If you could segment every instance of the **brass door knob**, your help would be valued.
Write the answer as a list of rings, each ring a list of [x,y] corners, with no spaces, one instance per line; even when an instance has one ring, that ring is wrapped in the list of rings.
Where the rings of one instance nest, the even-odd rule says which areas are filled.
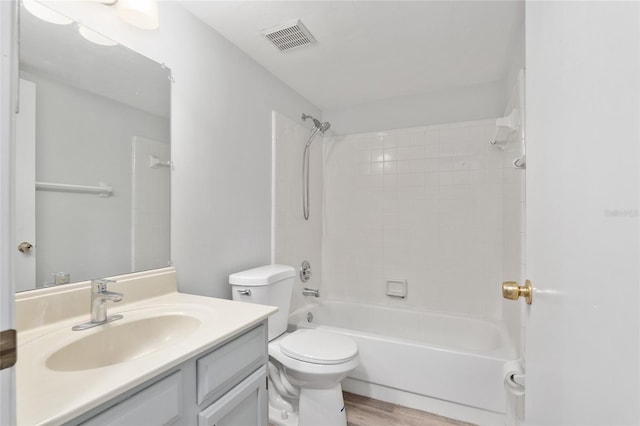
[[[518,286],[518,282],[510,281],[503,282],[502,287],[502,294],[505,299],[516,300],[520,297],[525,297],[526,303],[530,305],[532,303],[533,289],[530,281],[527,279],[524,286]]]
[[[18,246],[18,251],[22,253],[27,253],[31,250],[33,246],[28,242],[21,242]]]

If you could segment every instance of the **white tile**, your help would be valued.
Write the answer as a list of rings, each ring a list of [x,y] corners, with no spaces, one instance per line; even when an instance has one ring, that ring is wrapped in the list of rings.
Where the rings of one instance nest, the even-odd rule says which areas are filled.
[[[414,173],[424,173],[425,169],[425,161],[420,159],[413,159],[415,160],[410,160],[411,171]]]
[[[451,171],[455,170],[455,164],[456,162],[454,158],[441,158],[439,161],[439,170],[442,171]]]
[[[405,174],[397,176],[397,182],[398,186],[424,186],[424,174],[413,174]]]
[[[371,162],[371,151],[369,150],[360,150],[359,152],[358,150],[357,158],[358,162]]]
[[[424,158],[424,146],[411,146],[407,147],[399,147],[397,150],[397,158],[400,160],[421,159]]]
[[[439,186],[440,182],[440,174],[438,173],[425,173],[424,175],[424,179],[425,185]]]
[[[472,198],[472,189],[471,185],[455,185],[454,191],[454,195],[456,199],[460,199],[469,200]]]
[[[452,199],[455,198],[455,194],[454,185],[442,185],[438,187],[438,195],[439,199],[444,200]]]
[[[359,174],[362,175],[370,175],[371,173],[371,168],[372,164],[367,162],[368,163],[359,163],[358,166]]]
[[[439,198],[439,187],[436,185],[425,185],[424,190],[424,197],[427,199],[435,200]]]
[[[404,133],[402,134],[398,134],[396,137],[396,146],[399,147],[405,147],[413,145],[413,141],[410,133]]]
[[[385,161],[383,164],[383,173],[386,175],[392,174],[396,174],[397,172],[397,162],[395,161]]]
[[[412,161],[410,160],[400,160],[398,161],[397,162],[397,173],[400,174],[412,173],[413,172],[412,167]]]
[[[458,185],[468,185],[472,183],[471,172],[469,171],[464,170],[462,171],[456,171],[455,174],[455,184]]]
[[[440,131],[438,130],[427,130],[424,135],[424,141],[425,145],[438,144],[440,140]]]
[[[376,149],[371,151],[371,157],[370,157],[372,162],[379,162],[384,161],[384,150],[382,149]]]
[[[373,135],[370,139],[370,149],[375,150],[379,150],[383,149],[384,145],[383,143],[385,135],[381,134],[376,134],[378,135]]]
[[[393,148],[397,147],[397,143],[398,135],[392,134],[388,134],[384,136],[383,141],[383,146],[385,149],[388,148]]]
[[[398,153],[397,148],[393,147],[394,148],[385,148],[383,152],[384,152],[383,157],[383,161],[395,161],[399,159],[398,157]]]
[[[424,145],[425,143],[425,133],[424,131],[420,131],[418,132],[414,132],[410,133],[410,138],[412,146],[413,145]]]
[[[389,273],[411,278],[410,296],[397,306],[470,315],[498,315],[501,311],[501,301],[493,292],[504,271],[518,271],[522,257],[522,237],[524,206],[520,185],[524,185],[523,174],[512,174],[504,159],[508,154],[488,145],[489,125],[472,123],[460,123],[424,130],[395,131],[384,140],[381,134],[368,136],[369,143],[347,136],[339,140],[343,145],[351,140],[351,147],[337,147],[332,151],[337,158],[325,158],[325,255],[324,262],[338,264],[326,267],[325,279],[332,279],[330,286],[337,289],[331,294],[356,301],[386,305],[392,304],[384,294],[384,283]],[[352,269],[350,278],[335,277],[348,268]],[[298,185],[291,185],[292,193],[298,194]],[[457,297],[462,287],[465,297]],[[356,147],[369,153],[357,152]],[[297,179],[292,171],[290,179]]]
[[[503,152],[496,149],[488,151],[487,156],[487,167],[490,169],[502,168],[504,163],[503,156]]]
[[[441,186],[446,185],[454,185],[455,183],[455,172],[451,171],[444,171],[439,173],[439,183]]]
[[[361,150],[368,150],[372,149],[371,145],[372,137],[369,135],[363,135],[359,137],[358,136],[357,141],[358,149]]]
[[[440,160],[435,158],[431,159],[425,159],[424,162],[425,167],[425,171],[431,172],[440,170]]]
[[[397,182],[397,176],[393,174],[389,174],[391,175],[384,175],[383,178],[383,184],[384,188],[388,190],[392,190],[396,188]]]

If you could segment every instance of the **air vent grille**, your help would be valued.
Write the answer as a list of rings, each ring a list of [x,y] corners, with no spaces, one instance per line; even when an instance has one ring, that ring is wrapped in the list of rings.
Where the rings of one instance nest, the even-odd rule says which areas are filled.
[[[282,52],[294,49],[314,43],[316,40],[313,36],[300,20],[297,19],[288,23],[279,25],[262,31],[262,34],[276,46]]]

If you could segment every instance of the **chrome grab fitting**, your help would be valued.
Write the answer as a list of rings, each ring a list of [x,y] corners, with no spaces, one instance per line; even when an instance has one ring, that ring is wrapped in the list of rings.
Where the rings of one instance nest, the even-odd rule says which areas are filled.
[[[90,321],[72,327],[72,330],[77,331],[87,329],[123,318],[122,315],[107,316],[107,301],[120,302],[123,298],[123,294],[115,292],[107,291],[107,285],[110,283],[115,283],[115,281],[106,279],[91,280],[91,290]]]
[[[299,273],[301,281],[304,283],[308,281],[311,278],[312,274],[312,270],[309,262],[305,260],[305,261],[302,262]]]
[[[309,296],[320,297],[319,290],[320,289],[313,289],[305,287],[302,292],[304,294],[302,295]]]
[[[251,296],[252,293],[251,290],[247,289],[240,289],[236,291],[241,295],[250,296]]]

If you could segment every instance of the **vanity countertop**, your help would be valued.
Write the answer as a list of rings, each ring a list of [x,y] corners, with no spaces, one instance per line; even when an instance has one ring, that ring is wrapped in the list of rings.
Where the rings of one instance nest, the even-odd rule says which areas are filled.
[[[184,294],[173,291],[161,295],[121,305],[109,303],[109,315],[122,314],[124,319],[83,331],[72,331],[71,326],[88,320],[88,313],[29,328],[18,332],[18,362],[16,367],[17,397],[17,425],[62,424],[90,410],[139,385],[259,323],[275,312],[277,308],[222,299]],[[200,322],[197,328],[158,349],[126,361],[103,367],[72,371],[58,371],[48,368],[45,361],[59,349],[83,337],[97,332],[106,327],[118,327],[119,324],[162,315],[181,315],[185,313],[198,318]]]

